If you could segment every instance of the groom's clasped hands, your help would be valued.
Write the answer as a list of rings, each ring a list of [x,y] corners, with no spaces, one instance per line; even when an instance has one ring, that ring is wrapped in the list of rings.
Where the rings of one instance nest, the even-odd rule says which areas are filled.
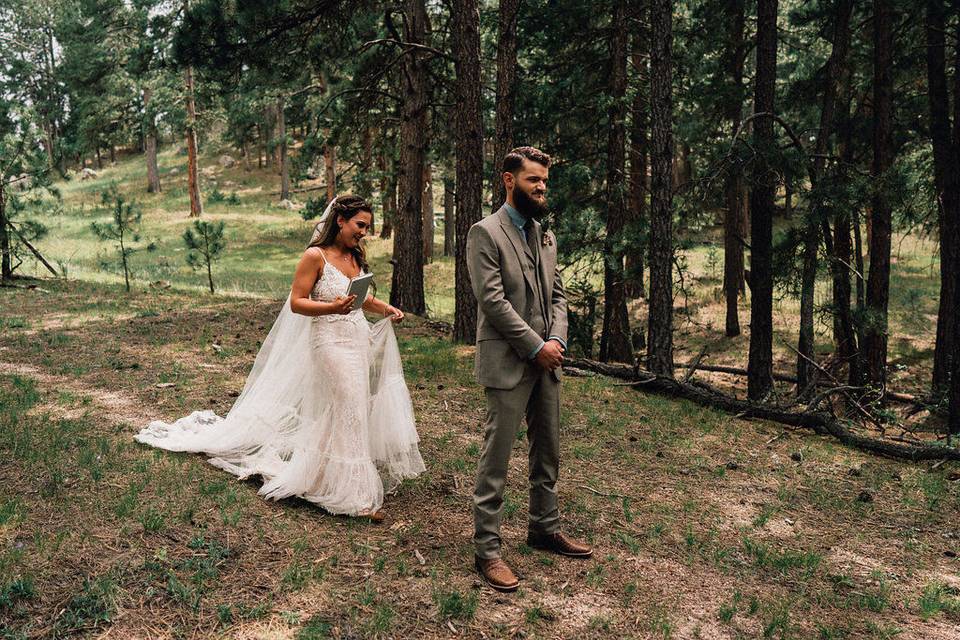
[[[536,355],[535,360],[539,366],[548,371],[552,371],[560,367],[563,363],[565,350],[561,344],[555,340],[547,340],[544,345]]]

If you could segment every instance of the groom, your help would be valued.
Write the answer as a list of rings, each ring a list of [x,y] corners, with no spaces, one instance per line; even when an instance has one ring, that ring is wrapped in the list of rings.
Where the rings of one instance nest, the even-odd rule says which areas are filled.
[[[508,461],[522,419],[526,417],[529,446],[529,517],[527,545],[572,557],[590,557],[593,549],[560,533],[556,486],[559,463],[559,419],[560,375],[567,332],[567,305],[557,268],[557,251],[554,233],[544,232],[538,220],[546,213],[546,193],[550,157],[534,147],[518,147],[503,159],[502,176],[506,190],[506,202],[496,213],[471,226],[467,240],[467,264],[478,307],[477,345],[475,373],[479,383],[485,387],[488,410],[474,496],[476,567],[490,586],[501,591],[514,591],[520,582],[501,556],[500,526]]]

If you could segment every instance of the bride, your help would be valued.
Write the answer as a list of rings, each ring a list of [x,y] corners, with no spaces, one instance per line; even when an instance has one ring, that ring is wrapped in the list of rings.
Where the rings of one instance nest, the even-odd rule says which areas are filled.
[[[154,420],[135,437],[136,441],[171,451],[202,452],[210,456],[210,463],[242,478],[259,475],[264,479],[259,493],[270,500],[298,496],[319,505],[330,513],[363,516],[379,522],[384,493],[394,490],[402,479],[413,477],[424,471],[410,399],[404,379],[392,323],[404,318],[402,311],[368,294],[360,309],[353,310],[354,296],[346,296],[350,278],[369,270],[361,241],[372,226],[372,208],[359,196],[343,195],[331,201],[297,267],[290,294],[256,358],[241,395],[223,419],[209,410],[197,411],[170,424]],[[371,326],[362,311],[385,316]]]

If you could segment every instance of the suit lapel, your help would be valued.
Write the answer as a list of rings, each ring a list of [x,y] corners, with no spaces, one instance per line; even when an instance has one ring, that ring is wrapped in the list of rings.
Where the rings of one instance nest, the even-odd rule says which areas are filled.
[[[524,264],[525,255],[529,253],[529,248],[526,247],[520,230],[514,225],[505,208],[501,208],[496,215],[499,216],[501,227],[504,232],[510,241],[515,251],[518,265],[532,291],[537,290],[534,285],[533,276]]]

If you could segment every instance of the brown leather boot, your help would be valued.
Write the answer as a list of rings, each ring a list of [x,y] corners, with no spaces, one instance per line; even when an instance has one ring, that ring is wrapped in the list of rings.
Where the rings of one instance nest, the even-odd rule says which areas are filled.
[[[507,564],[501,558],[483,559],[475,556],[475,565],[477,570],[483,577],[489,586],[501,592],[511,592],[516,590],[519,585],[519,580]]]
[[[583,543],[573,539],[558,531],[553,534],[543,534],[532,532],[528,532],[526,544],[532,548],[550,551],[565,556],[579,558],[586,558],[591,556],[593,552],[589,546]]]

